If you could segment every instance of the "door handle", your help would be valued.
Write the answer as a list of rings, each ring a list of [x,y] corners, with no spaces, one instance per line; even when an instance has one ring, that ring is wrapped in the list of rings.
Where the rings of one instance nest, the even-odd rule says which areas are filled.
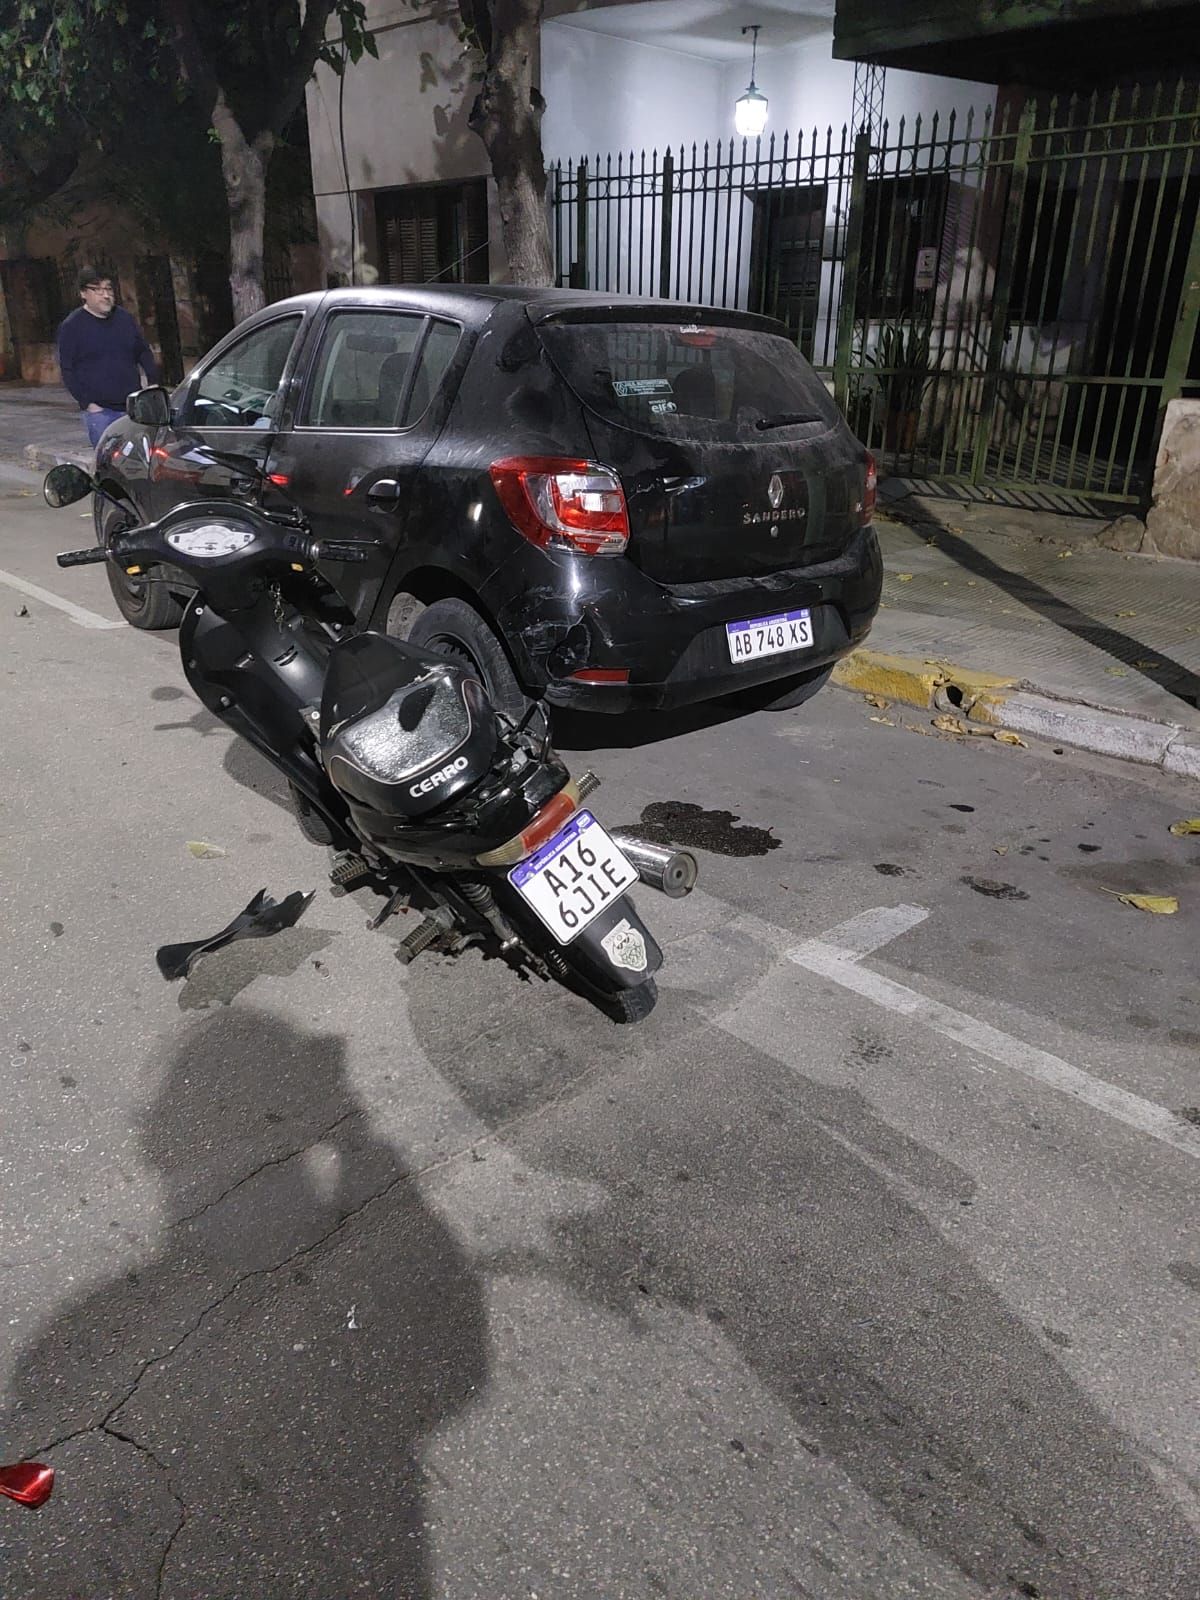
[[[400,483],[394,479],[387,478],[378,480],[370,486],[366,493],[368,502],[380,508],[393,508],[400,502],[403,492]]]

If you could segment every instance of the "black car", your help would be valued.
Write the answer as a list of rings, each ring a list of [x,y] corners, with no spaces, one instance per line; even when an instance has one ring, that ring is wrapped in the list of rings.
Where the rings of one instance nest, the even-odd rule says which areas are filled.
[[[234,330],[169,398],[169,423],[163,391],[142,391],[100,442],[98,478],[140,518],[156,518],[182,500],[239,494],[299,503],[320,537],[377,540],[372,561],[323,569],[363,623],[472,661],[501,709],[519,713],[532,697],[594,711],[668,707],[749,688],[762,704],[798,705],[824,683],[834,661],[865,638],[879,602],[882,566],[873,530],[874,464],[780,324],[766,318],[718,309],[559,290],[486,287],[344,289],[296,297],[267,307]],[[187,594],[178,584],[132,580],[109,565],[117,601],[131,624],[155,629],[176,624]],[[101,538],[131,513],[96,498]]]

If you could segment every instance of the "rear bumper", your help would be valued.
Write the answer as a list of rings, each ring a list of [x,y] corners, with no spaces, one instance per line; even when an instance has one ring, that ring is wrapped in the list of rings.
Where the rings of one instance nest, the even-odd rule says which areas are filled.
[[[669,587],[653,583],[624,562],[610,569],[617,582],[592,594],[556,624],[547,620],[544,590],[537,628],[514,629],[509,619],[501,618],[506,632],[522,646],[526,659],[519,663],[528,684],[554,705],[601,713],[673,708],[827,667],[865,640],[878,608],[882,583],[882,562],[874,529],[867,527],[836,560],[763,578]],[[730,661],[725,624],[807,608],[812,612],[814,643],[810,648],[737,665]],[[582,668],[628,670],[629,682],[594,684],[573,680],[571,673]]]

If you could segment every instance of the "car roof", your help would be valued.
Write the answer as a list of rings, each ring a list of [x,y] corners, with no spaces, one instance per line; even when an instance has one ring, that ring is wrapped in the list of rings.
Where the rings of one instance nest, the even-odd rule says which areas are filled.
[[[782,331],[780,323],[750,313],[646,296],[632,296],[557,287],[532,287],[506,284],[450,285],[408,285],[349,286],[295,296],[265,308],[272,315],[291,309],[308,310],[323,302],[327,310],[341,307],[414,309],[433,315],[446,316],[473,326],[482,326],[502,304],[524,307],[533,322],[558,317],[575,320],[598,314],[610,321],[624,313],[643,313],[637,320],[646,320],[645,311],[671,311],[668,320],[675,321],[682,311],[692,319],[723,321]]]

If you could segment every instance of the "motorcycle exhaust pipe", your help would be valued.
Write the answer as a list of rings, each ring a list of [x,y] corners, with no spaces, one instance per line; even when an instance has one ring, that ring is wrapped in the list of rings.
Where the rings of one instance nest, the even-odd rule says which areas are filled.
[[[611,835],[639,874],[641,880],[671,898],[682,898],[689,894],[696,884],[699,865],[691,852],[661,846],[644,841],[632,833],[621,830],[613,830]]]

